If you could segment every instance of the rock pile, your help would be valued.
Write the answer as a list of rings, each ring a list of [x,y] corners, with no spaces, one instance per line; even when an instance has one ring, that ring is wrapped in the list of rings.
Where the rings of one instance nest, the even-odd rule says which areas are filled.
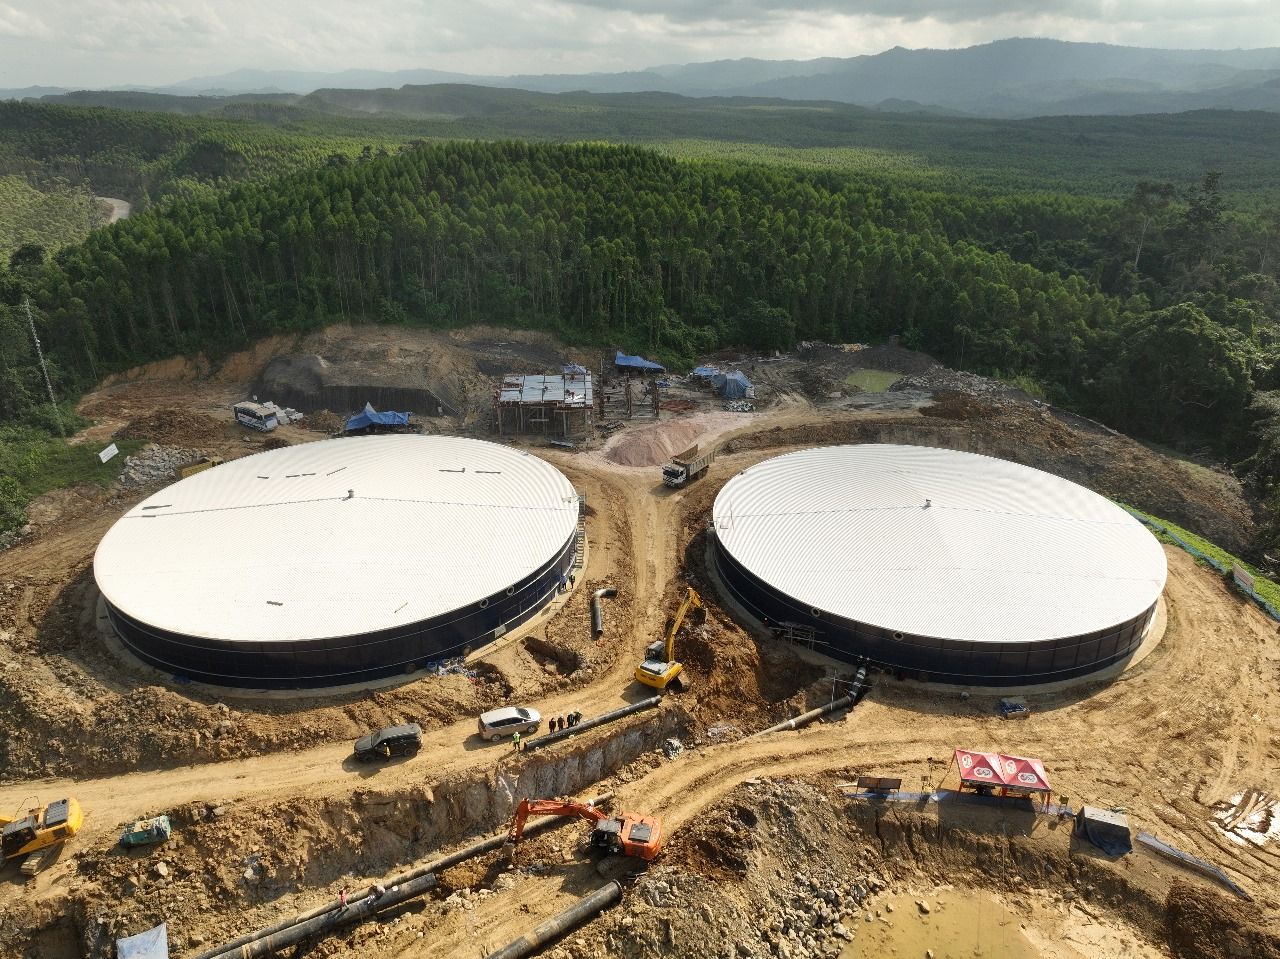
[[[976,396],[995,399],[1007,397],[1013,392],[1012,388],[1001,382],[967,372],[954,370],[941,366],[935,366],[928,369],[904,377],[896,381],[889,387],[890,391],[914,390],[937,391],[954,391]]]
[[[180,447],[149,445],[135,455],[126,458],[124,468],[119,478],[121,485],[130,488],[138,488],[158,484],[172,482],[178,478],[178,471],[199,461],[203,455],[197,450]]]

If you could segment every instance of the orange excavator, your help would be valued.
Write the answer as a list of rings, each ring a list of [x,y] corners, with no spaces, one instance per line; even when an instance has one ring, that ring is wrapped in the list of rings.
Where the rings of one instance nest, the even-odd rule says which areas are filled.
[[[518,805],[508,837],[510,843],[521,842],[527,818],[531,815],[575,816],[594,823],[590,845],[607,853],[632,856],[648,862],[654,860],[661,850],[663,841],[661,820],[627,811],[614,817],[591,804],[557,800],[533,800],[525,798]]]

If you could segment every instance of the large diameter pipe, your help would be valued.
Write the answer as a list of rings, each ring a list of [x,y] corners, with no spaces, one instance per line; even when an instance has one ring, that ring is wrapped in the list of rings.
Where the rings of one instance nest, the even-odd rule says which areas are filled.
[[[424,894],[436,886],[439,878],[433,873],[427,873],[407,883],[389,886],[381,896],[376,891],[356,901],[351,901],[344,907],[339,903],[337,907],[307,920],[250,942],[224,955],[232,955],[239,959],[258,959],[339,927],[364,921],[378,912],[395,906]]]
[[[622,891],[620,883],[615,880],[589,894],[561,913],[537,926],[534,930],[489,955],[486,959],[523,959],[593,916],[620,899]]]
[[[657,706],[662,700],[662,696],[655,696],[642,701],[583,721],[574,726],[521,742],[525,752],[533,751],[635,713]]]
[[[871,688],[865,683],[867,666],[862,666],[858,670],[852,683],[852,692],[826,705],[802,714],[792,719],[761,731],[748,738],[753,738],[778,731],[798,729],[812,722],[823,715],[833,712],[846,706],[856,706]]]
[[[810,723],[823,715],[852,704],[854,696],[848,695],[834,701],[825,706],[811,710],[785,722],[777,724],[754,734],[751,738],[765,735],[773,732],[798,729]]]
[[[867,666],[863,665],[859,668],[851,685],[851,693],[824,706],[804,713],[792,719],[772,726],[753,735],[752,738],[779,731],[798,729],[812,722],[821,716],[848,706],[855,705],[863,699],[870,688],[866,683]]]
[[[616,597],[617,589],[613,587],[604,587],[594,592],[591,602],[591,620],[593,636],[598,637],[602,636],[604,632],[603,611],[600,599]]]
[[[230,942],[203,951],[190,959],[239,959],[241,947],[259,940],[268,939],[283,931],[336,911],[341,907],[341,901],[336,899],[329,902],[244,935]],[[459,863],[502,847],[509,839],[505,830],[499,835],[472,844],[443,857],[428,862],[391,878],[383,884],[384,888],[403,886],[427,875],[434,875]],[[531,835],[571,821],[562,817],[546,816],[535,819],[525,827],[525,836]],[[376,892],[376,886],[369,886],[361,892],[351,894],[348,899],[349,904],[365,900]],[[613,798],[613,792],[607,791],[585,801],[597,807]]]

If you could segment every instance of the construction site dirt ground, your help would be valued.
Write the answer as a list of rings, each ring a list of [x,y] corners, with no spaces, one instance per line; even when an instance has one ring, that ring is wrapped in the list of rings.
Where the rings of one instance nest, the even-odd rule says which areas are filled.
[[[728,413],[708,403],[573,452],[530,443],[587,497],[590,561],[564,605],[460,672],[326,695],[263,696],[182,685],[144,668],[104,640],[91,563],[98,540],[126,508],[156,487],[58,491],[33,504],[31,531],[0,557],[0,810],[75,795],[87,813],[83,831],[30,883],[11,865],[0,873],[0,956],[113,956],[113,940],[167,920],[172,956],[188,956],[503,828],[519,795],[615,793],[614,806],[662,816],[669,839],[664,853],[642,878],[626,880],[623,901],[550,948],[557,956],[794,956],[946,955],[947,916],[971,916],[991,933],[986,954],[1042,956],[1280,956],[1280,844],[1225,831],[1214,817],[1251,790],[1280,794],[1280,626],[1186,554],[1168,546],[1167,627],[1157,647],[1115,680],[1030,695],[1030,720],[1002,722],[993,697],[878,677],[862,704],[798,732],[749,735],[829,700],[848,668],[795,652],[730,614],[704,564],[705,530],[715,492],[739,470],[784,450],[834,442],[910,442],[992,453],[1057,473],[1240,549],[1252,532],[1249,504],[1226,472],[1166,456],[1018,396],[947,380],[947,388],[889,390],[884,401],[829,387],[850,377],[859,359],[830,352],[768,364],[754,413]],[[605,881],[581,847],[585,826],[571,821],[517,848],[453,867],[428,896],[314,942],[297,955],[486,956]],[[1070,824],[1009,810],[855,802],[836,788],[862,774],[900,776],[906,789],[939,782],[955,746],[1041,757],[1057,793],[1100,807],[1124,807],[1135,827],[1221,867],[1253,900],[1241,901],[1207,878],[1140,849],[1115,861],[1071,838]],[[85,398],[91,443],[119,432],[225,458],[259,450],[263,439],[235,428],[227,412],[270,358],[301,347],[275,340],[220,366],[177,360],[141,369]],[[630,677],[646,645],[659,635],[689,583],[701,591],[709,614],[678,649],[694,688],[650,711],[532,754],[476,740],[474,715],[500,703],[530,703],[547,715],[598,714],[650,694]],[[424,726],[423,752],[379,767],[351,762],[351,740],[371,728],[409,720]],[[662,487],[658,464],[693,441],[721,449],[707,475],[683,491]],[[175,835],[166,845],[124,853],[114,843],[128,820],[166,812]],[[522,339],[489,329],[464,335],[412,332],[414,350],[435,334],[465,363],[468,343],[498,343],[505,364]],[[870,357],[866,367],[918,377],[933,369],[914,354]],[[601,641],[589,631],[588,598],[601,585],[615,585]],[[570,355],[541,339],[530,345],[532,364]],[[326,437],[293,425],[272,435],[292,443]],[[462,418],[433,423],[433,429],[485,436]]]

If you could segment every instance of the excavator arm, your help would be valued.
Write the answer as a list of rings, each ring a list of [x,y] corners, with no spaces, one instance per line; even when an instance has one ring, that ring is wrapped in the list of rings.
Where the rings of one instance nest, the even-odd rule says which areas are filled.
[[[528,817],[532,815],[549,815],[581,818],[595,824],[610,817],[591,804],[556,800],[533,800],[525,798],[518,805],[508,837],[510,842],[519,842],[523,837],[523,833]]]
[[[686,616],[691,608],[702,608],[702,601],[696,590],[690,586],[687,590],[687,596],[678,609],[666,636],[665,643],[665,661],[670,662],[674,661],[674,642]]]

